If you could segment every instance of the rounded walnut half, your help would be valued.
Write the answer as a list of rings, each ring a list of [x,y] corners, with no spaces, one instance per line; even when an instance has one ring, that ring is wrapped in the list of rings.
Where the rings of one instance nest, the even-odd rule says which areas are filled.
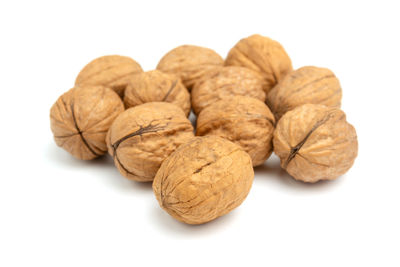
[[[208,222],[218,217],[226,214],[241,204],[249,193],[253,180],[254,174],[250,158],[248,154],[235,144],[225,139],[214,136],[208,136],[204,137],[196,137],[186,144],[182,145],[163,162],[153,182],[153,189],[156,197],[161,207],[177,220],[190,224],[200,224]]]
[[[177,47],[167,53],[159,62],[157,66],[157,69],[163,72],[173,74],[181,78],[182,81],[188,90],[191,90],[195,83],[199,81],[211,71],[223,65],[223,58],[213,50],[208,48],[191,45],[183,45],[178,47]]]
[[[142,72],[141,66],[134,60],[126,56],[112,55],[107,56],[103,56],[95,59],[89,63],[81,70],[76,79],[75,84],[78,85],[101,85],[112,88],[116,92],[121,96],[123,96],[124,91],[129,80],[132,76],[137,73]]]
[[[222,67],[215,71],[214,71],[203,80],[195,85],[192,91],[192,104],[194,112],[198,114],[206,107],[215,102],[226,97],[238,95],[253,97],[262,101],[265,101],[266,95],[262,88],[263,84],[262,77],[256,72],[246,68],[240,67],[233,66],[229,67]]]
[[[308,182],[316,182],[320,180],[330,180],[334,179],[348,171],[352,166],[357,155],[358,145],[356,132],[353,126],[346,121],[346,116],[344,112],[337,108],[328,107],[321,105],[309,104],[305,104],[290,111],[283,115],[277,124],[273,139],[274,151],[281,159],[281,166],[292,176],[297,180]]]
[[[58,98],[57,102],[51,107],[50,114],[51,129],[53,133],[56,144],[70,153],[75,157],[79,159],[88,160],[93,159],[108,152],[105,139],[107,131],[114,120],[124,109],[123,103],[116,93],[111,89],[100,86],[78,86],[71,89]]]
[[[190,110],[190,94],[181,82],[179,78],[162,72],[154,69],[153,71],[143,72],[133,76],[125,91],[124,99],[125,107],[127,108],[150,102],[168,102],[174,104],[182,109],[188,117]]]
[[[201,136],[204,135],[216,135],[227,139],[241,146],[251,157],[253,166],[261,165],[271,155],[272,149],[272,138],[274,130],[274,116],[266,105],[262,102],[254,98],[242,96],[236,96],[223,99],[214,103],[202,110],[198,118],[196,134]]]
[[[113,158],[115,164],[122,175],[130,179],[143,182],[152,181],[162,161],[172,153],[179,146],[194,137],[192,125],[180,108],[172,104],[164,102],[149,102],[126,110],[117,117],[110,128],[107,137],[107,143],[109,152]]]
[[[292,64],[288,55],[280,43],[269,38],[256,34],[240,40],[229,52],[225,62],[225,66],[242,66],[258,72],[263,76],[264,80],[263,88],[266,93],[272,88],[288,73],[292,70]]]
[[[340,108],[341,105],[342,91],[339,81],[336,77],[333,72],[328,69],[311,66],[307,66],[297,69],[289,74],[276,86],[269,92],[267,99],[267,103],[276,117],[277,120],[288,111],[298,106],[305,104],[322,104],[327,106]]]

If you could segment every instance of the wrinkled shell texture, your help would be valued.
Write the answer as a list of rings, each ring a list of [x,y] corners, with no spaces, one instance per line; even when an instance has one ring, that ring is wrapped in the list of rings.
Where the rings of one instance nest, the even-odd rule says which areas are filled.
[[[322,104],[327,106],[339,108],[341,106],[342,90],[339,81],[336,77],[333,72],[328,69],[311,66],[306,66],[294,71],[289,74],[275,87],[268,93],[267,103],[276,117],[278,119],[288,111],[298,106],[305,104]]]
[[[158,64],[157,69],[166,73],[173,74],[181,78],[182,81],[188,90],[191,90],[195,83],[199,81],[211,71],[222,66],[224,62],[221,56],[217,54],[214,50],[207,48],[191,45],[184,45],[176,48],[167,53],[160,61]]]
[[[205,79],[195,85],[192,91],[192,104],[194,112],[198,114],[207,106],[217,101],[226,97],[238,95],[253,97],[264,102],[266,98],[266,94],[263,90],[263,83],[261,75],[249,69],[241,67],[231,66],[233,67],[227,67],[219,68],[218,71],[215,71]]]
[[[127,108],[150,102],[168,102],[174,104],[183,109],[186,115],[189,115],[191,107],[190,104],[190,94],[181,82],[179,78],[162,72],[157,70],[137,74],[132,78],[125,91],[124,100],[125,107]]]
[[[281,159],[281,166],[292,176],[296,179],[306,182],[316,182],[320,180],[330,180],[334,179],[348,171],[353,164],[358,152],[358,145],[356,132],[353,126],[347,122],[344,112],[336,108],[327,107],[322,105],[306,104],[286,113],[279,121],[276,128],[273,139],[274,151]]]
[[[214,136],[208,136],[206,137],[197,137],[188,143],[180,147],[163,162],[153,182],[153,189],[160,206],[176,219],[189,224],[201,224],[212,220],[229,212],[240,205],[244,200],[248,194],[252,184],[254,176],[251,160],[248,154],[235,144],[225,139]]]
[[[127,85],[127,84],[132,76],[137,73],[142,72],[141,66],[134,60],[128,57],[115,55],[110,55],[97,58],[89,63],[81,70],[76,79],[75,84],[78,85],[86,84],[89,85],[101,85],[112,88],[116,92],[121,96],[122,96]]]
[[[150,102],[128,109],[117,117],[110,128],[107,138],[107,143],[109,151],[114,160],[114,162],[121,174],[127,178],[138,181],[152,181],[162,161],[174,151],[179,146],[194,137],[192,125],[180,108],[172,104],[164,102]]]
[[[124,109],[123,103],[117,94],[111,89],[100,86],[79,86],[69,90],[61,96],[52,107],[50,111],[50,115],[51,129],[53,133],[56,144],[70,153],[75,157],[79,159],[88,160],[93,159],[107,152],[106,140],[105,140],[108,129],[114,120]]]
[[[264,80],[263,88],[266,93],[272,88],[288,73],[292,70],[292,64],[288,55],[280,43],[269,38],[256,34],[240,40],[229,52],[224,65],[231,66],[242,66],[258,72],[263,76]]]
[[[254,167],[260,165],[271,155],[272,149],[272,139],[274,128],[274,116],[266,105],[262,102],[254,98],[241,96],[234,96],[218,101],[202,110],[197,121],[197,126],[196,135],[216,135],[227,139],[241,146],[250,156]]]

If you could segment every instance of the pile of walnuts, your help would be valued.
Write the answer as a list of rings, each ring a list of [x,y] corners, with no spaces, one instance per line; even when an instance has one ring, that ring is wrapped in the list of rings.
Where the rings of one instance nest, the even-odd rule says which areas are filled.
[[[342,91],[338,78],[329,69],[309,66],[293,70],[291,61],[281,44],[269,38],[258,35],[253,35],[239,41],[229,52],[225,60],[211,49],[190,45],[180,46],[167,53],[159,62],[155,70],[144,72],[136,61],[128,57],[114,55],[97,58],[85,66],[77,76],[74,87],[59,97],[50,112],[51,129],[56,143],[78,159],[91,160],[107,153],[113,158],[115,165],[124,177],[141,182],[152,182],[155,195],[161,207],[176,219],[189,224],[201,224],[212,220],[229,212],[241,204],[249,192],[254,178],[253,166],[262,165],[273,152],[280,158],[282,167],[295,179],[312,183],[322,180],[331,180],[340,176],[350,169],[357,155],[358,147],[356,131],[352,125],[347,122],[345,113],[340,110]],[[195,130],[188,117],[192,109],[197,116]]]

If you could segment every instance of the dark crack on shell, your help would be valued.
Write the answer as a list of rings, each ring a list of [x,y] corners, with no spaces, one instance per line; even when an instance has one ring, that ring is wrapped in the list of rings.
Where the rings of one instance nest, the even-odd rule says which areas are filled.
[[[175,80],[172,84],[171,86],[162,100],[162,101],[166,101],[168,97],[176,86],[178,82],[178,80]]]
[[[323,119],[316,122],[312,128],[307,134],[295,147],[291,147],[290,153],[284,164],[283,168],[286,169],[288,165],[299,152],[300,150],[306,142],[313,132],[327,121],[332,117],[333,113],[328,113]]]

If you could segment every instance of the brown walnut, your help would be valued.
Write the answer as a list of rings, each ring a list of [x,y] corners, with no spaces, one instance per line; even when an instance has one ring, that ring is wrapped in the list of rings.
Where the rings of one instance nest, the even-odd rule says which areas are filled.
[[[351,167],[357,155],[358,145],[356,132],[353,126],[346,121],[346,116],[344,112],[337,108],[327,107],[323,105],[309,104],[305,104],[294,109],[284,114],[277,124],[273,139],[274,151],[281,159],[281,166],[292,176],[297,180],[308,182],[316,182],[320,180],[330,180],[334,179],[348,171]]]
[[[342,90],[339,81],[333,73],[333,72],[328,69],[311,66],[306,66],[294,71],[290,73],[271,90],[267,98],[267,104],[275,115],[277,120],[288,111],[298,106],[305,104],[322,104],[327,106],[340,108],[341,104]]]
[[[115,91],[121,96],[123,96],[124,91],[128,82],[132,76],[137,73],[142,72],[141,66],[134,60],[126,56],[112,55],[107,56],[103,56],[95,59],[89,63],[81,70],[76,79],[75,84],[78,85],[86,84],[89,85],[101,85],[112,88]]]
[[[163,72],[173,74],[181,78],[182,81],[188,90],[191,90],[195,83],[202,79],[207,74],[214,69],[223,66],[223,60],[221,56],[217,54],[214,50],[207,48],[191,45],[184,45],[173,49],[165,55],[163,57],[159,62],[157,66],[157,69]]]
[[[125,107],[127,108],[150,102],[169,102],[183,109],[187,116],[189,115],[191,107],[190,106],[190,94],[181,82],[179,78],[162,72],[154,69],[153,71],[143,72],[133,76],[125,91],[124,99]]]
[[[115,164],[122,175],[130,179],[143,182],[152,181],[162,161],[174,151],[179,146],[194,137],[192,125],[180,108],[170,103],[162,102],[149,102],[126,110],[117,117],[110,128],[107,137],[107,143],[109,152],[113,158]]]
[[[258,72],[263,76],[264,80],[263,88],[266,93],[278,83],[286,74],[292,70],[292,64],[290,59],[286,52],[280,43],[269,38],[256,34],[240,40],[229,52],[224,65],[231,66],[242,66]]]
[[[216,102],[202,110],[198,118],[196,135],[216,135],[227,139],[241,146],[251,157],[253,166],[261,165],[271,155],[272,149],[272,139],[275,121],[273,115],[267,106],[262,102],[254,98],[242,96],[237,96],[225,98]]]
[[[264,102],[266,98],[266,94],[263,90],[263,84],[262,77],[256,72],[246,68],[233,66],[228,67],[222,67],[214,71],[203,80],[195,85],[192,91],[192,103],[193,109],[196,114],[199,114],[202,109],[215,102],[226,97],[238,95],[253,97]]]
[[[235,144],[225,139],[214,136],[208,136],[204,137],[197,137],[180,147],[163,162],[153,182],[153,189],[156,197],[161,207],[177,220],[190,224],[200,224],[205,223],[226,214],[241,204],[249,193],[253,180],[254,174],[250,158],[248,154]]]
[[[111,89],[100,86],[76,86],[59,97],[55,104],[51,107],[50,114],[51,129],[53,133],[56,144],[63,148],[77,158],[87,160],[93,159],[107,152],[107,148],[105,138],[110,125],[119,114],[125,110],[122,102],[118,95]]]

